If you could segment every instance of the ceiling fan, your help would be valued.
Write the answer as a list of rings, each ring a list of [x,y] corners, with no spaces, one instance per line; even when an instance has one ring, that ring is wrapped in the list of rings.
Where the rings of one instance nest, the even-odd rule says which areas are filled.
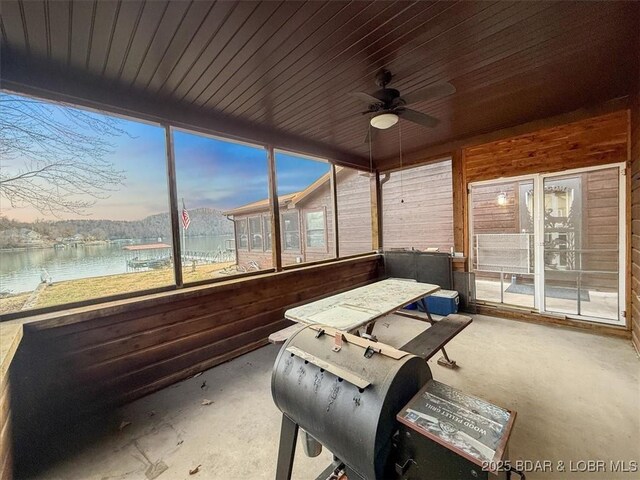
[[[417,124],[433,129],[440,122],[437,118],[405,107],[406,106],[428,100],[434,99],[455,93],[455,87],[447,82],[439,83],[414,91],[402,96],[397,89],[387,88],[393,77],[390,71],[383,69],[377,73],[375,83],[381,88],[370,94],[363,92],[352,92],[352,96],[368,104],[368,109],[362,114],[371,116],[370,123],[374,129],[370,129],[372,138],[379,129],[386,129],[395,125],[400,117]],[[368,143],[371,140],[368,133],[364,143]]]

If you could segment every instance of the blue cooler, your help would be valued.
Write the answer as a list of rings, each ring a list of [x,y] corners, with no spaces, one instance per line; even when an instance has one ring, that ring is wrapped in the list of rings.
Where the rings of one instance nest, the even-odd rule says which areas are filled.
[[[459,295],[457,291],[444,290],[440,290],[426,297],[425,299],[430,313],[444,316],[458,312],[459,299]],[[418,304],[420,310],[422,305]]]

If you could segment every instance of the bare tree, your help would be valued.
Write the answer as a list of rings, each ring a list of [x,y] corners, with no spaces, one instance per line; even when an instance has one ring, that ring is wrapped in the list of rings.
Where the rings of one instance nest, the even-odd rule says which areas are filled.
[[[65,212],[82,214],[99,199],[106,198],[122,184],[125,178],[124,172],[116,170],[113,163],[106,158],[114,149],[113,138],[128,134],[120,127],[118,118],[94,114],[71,107],[49,104],[29,98],[0,93],[0,195],[13,207],[32,206],[42,213],[56,215]]]

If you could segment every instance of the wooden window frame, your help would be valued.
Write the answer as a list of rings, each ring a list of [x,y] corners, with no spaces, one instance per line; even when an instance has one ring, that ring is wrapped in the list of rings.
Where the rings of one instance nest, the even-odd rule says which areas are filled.
[[[257,215],[254,215],[246,217],[247,219],[248,243],[248,247],[249,251],[265,252],[264,244],[263,219],[262,221],[263,216],[260,214]],[[251,224],[251,220],[258,218],[259,226],[259,232],[262,244],[261,248],[253,248],[253,236],[254,232],[252,231]]]
[[[236,242],[236,251],[249,251],[250,242],[249,241],[249,232],[248,217],[243,217],[234,221],[234,230]],[[247,243],[246,247],[242,247],[240,243],[240,236],[238,228],[240,222],[245,222],[246,226],[247,239]]]
[[[280,211],[281,228],[282,248],[282,252],[301,253],[303,241],[302,236],[302,229],[300,211],[296,209]],[[288,214],[293,214],[295,213],[297,217],[298,231],[299,244],[297,249],[286,248],[285,236],[287,232],[286,231],[286,224],[283,217]]]
[[[263,232],[263,252],[271,252],[273,248],[273,242],[271,236],[271,218],[268,214],[266,215],[261,215],[261,221]],[[269,248],[267,248],[266,239],[269,238]]]
[[[305,251],[310,252],[328,253],[328,227],[326,207],[322,207],[303,209],[302,213],[303,213],[304,240]],[[317,212],[321,212],[323,216],[324,232],[324,243],[323,247],[313,247],[308,245],[308,230],[307,215],[311,213],[315,213]]]

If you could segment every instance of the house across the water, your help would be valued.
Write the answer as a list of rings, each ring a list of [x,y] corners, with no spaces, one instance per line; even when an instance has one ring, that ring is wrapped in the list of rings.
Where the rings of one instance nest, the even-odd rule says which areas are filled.
[[[312,262],[335,257],[334,220],[331,192],[330,174],[326,173],[304,190],[279,196],[279,206],[282,242],[282,261],[284,265]],[[339,228],[341,256],[371,251],[371,235],[362,235],[363,230],[371,232],[370,178],[367,173],[336,167],[337,194],[341,212]],[[272,267],[272,245],[269,200],[264,199],[224,212],[234,223],[238,265],[256,262],[261,269]]]

